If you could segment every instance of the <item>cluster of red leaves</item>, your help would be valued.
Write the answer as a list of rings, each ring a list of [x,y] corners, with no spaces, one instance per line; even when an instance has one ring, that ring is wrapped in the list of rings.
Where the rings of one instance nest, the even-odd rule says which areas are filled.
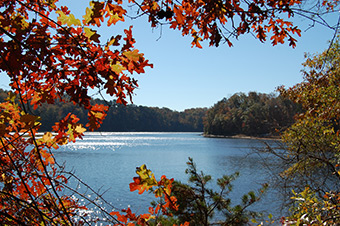
[[[132,95],[133,91],[137,86],[137,81],[125,73],[143,73],[145,67],[151,66],[139,51],[133,48],[135,41],[132,36],[131,27],[125,31],[124,43],[120,44],[121,35],[112,38],[104,47],[98,43],[98,34],[88,26],[95,25],[100,26],[105,17],[109,17],[108,26],[122,19],[125,11],[121,6],[110,3],[92,3],[84,17],[83,24],[64,6],[59,8],[54,4],[58,1],[51,3],[42,3],[38,1],[29,0],[25,1],[8,0],[0,2],[0,4],[5,10],[0,16],[0,32],[1,38],[0,47],[1,55],[0,68],[11,77],[11,86],[25,103],[30,102],[35,108],[45,102],[52,104],[58,99],[62,101],[69,101],[84,107],[89,113],[89,125],[90,130],[97,129],[105,116],[107,108],[103,106],[92,106],[90,100],[88,89],[93,88],[103,89],[112,96],[116,96],[118,103],[127,104],[126,97]],[[50,19],[51,12],[59,14],[58,21]],[[29,21],[30,17],[28,12],[36,14],[38,20]],[[62,129],[58,128],[55,132],[62,133]],[[111,47],[116,47],[113,51]]]
[[[218,46],[222,40],[232,47],[231,37],[238,38],[241,34],[252,33],[262,42],[266,41],[268,33],[273,46],[288,40],[290,46],[296,47],[296,40],[293,36],[296,34],[300,36],[300,30],[285,18],[294,16],[294,10],[298,9],[303,2],[300,0],[254,0],[250,1],[232,0],[218,0],[214,1],[208,0],[200,0],[196,1],[188,0],[177,1],[169,0],[145,0],[138,4],[142,10],[149,15],[149,21],[153,27],[156,27],[164,17],[165,9],[173,14],[167,14],[166,20],[170,23],[170,28],[181,30],[183,35],[190,35],[193,37],[192,46],[202,48],[200,42],[204,40],[210,40],[208,44]],[[327,10],[333,10],[338,4],[340,0],[333,0],[329,1],[325,0],[322,4],[327,7]],[[138,2],[135,0],[129,0],[133,2]],[[227,27],[229,22],[230,28]]]
[[[148,225],[148,221],[151,219],[155,219],[161,209],[163,216],[173,216],[168,210],[178,210],[177,200],[175,196],[171,196],[172,183],[175,179],[169,179],[163,175],[159,181],[156,180],[154,175],[151,170],[147,169],[146,165],[141,165],[143,166],[137,168],[136,172],[139,176],[133,178],[134,182],[130,183],[130,191],[138,190],[138,193],[141,194],[145,191],[152,190],[156,198],[163,198],[163,202],[158,203],[155,208],[149,206],[149,213],[137,216],[131,212],[130,208],[122,211],[126,213],[123,216],[120,212],[116,211],[111,212],[110,214],[116,216],[119,221],[127,225],[135,225],[135,223],[138,225]],[[181,226],[188,226],[190,223],[186,222]]]
[[[134,49],[135,40],[132,36],[132,28],[126,29],[124,36],[120,35],[114,36],[104,45],[100,44],[99,36],[92,26],[101,26],[104,18],[108,19],[107,26],[113,25],[119,21],[124,21],[125,10],[119,4],[108,1],[101,3],[93,1],[87,9],[82,21],[76,18],[66,6],[57,6],[58,0],[43,1],[39,0],[0,0],[0,70],[8,75],[10,79],[10,86],[14,92],[6,102],[0,104],[0,185],[0,224],[4,225],[21,224],[39,225],[43,224],[70,225],[74,223],[73,217],[79,210],[87,208],[78,204],[69,196],[60,195],[68,181],[63,172],[55,162],[53,155],[50,150],[82,137],[86,130],[79,122],[79,118],[71,112],[53,126],[52,131],[36,137],[40,126],[39,118],[31,113],[31,106],[35,109],[44,103],[53,104],[58,101],[69,102],[82,107],[88,111],[88,122],[86,126],[90,130],[98,129],[106,115],[108,107],[103,105],[92,105],[89,89],[105,90],[107,94],[116,98],[118,103],[125,104],[137,86],[137,81],[130,76],[135,73],[144,73],[144,67],[153,67],[138,50]]]
[[[70,196],[59,196],[57,192],[63,190],[64,186],[67,182],[67,178],[57,170],[53,156],[46,147],[51,142],[50,137],[45,135],[39,139],[35,137],[36,129],[40,126],[37,121],[38,117],[23,112],[13,99],[0,104],[0,132],[1,136],[0,141],[0,182],[2,186],[0,192],[0,206],[1,212],[0,221],[2,225],[24,224],[28,222],[32,225],[39,225],[43,222],[49,221],[58,224],[69,224],[73,215],[75,209],[83,209],[86,207],[81,207]]]

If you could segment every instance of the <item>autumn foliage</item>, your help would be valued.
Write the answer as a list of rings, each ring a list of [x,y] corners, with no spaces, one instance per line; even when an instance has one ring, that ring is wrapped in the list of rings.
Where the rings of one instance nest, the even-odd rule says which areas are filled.
[[[134,48],[135,41],[132,35],[132,27],[126,28],[122,34],[115,34],[104,43],[95,27],[112,26],[119,22],[124,22],[127,15],[126,5],[120,0],[90,1],[82,18],[76,18],[66,6],[62,6],[57,0],[0,0],[0,70],[9,76],[12,91],[7,101],[0,104],[0,221],[1,225],[24,224],[37,225],[56,224],[74,224],[74,217],[87,208],[78,204],[76,199],[62,192],[70,188],[67,183],[69,177],[55,161],[51,150],[83,137],[85,130],[92,131],[99,128],[108,110],[108,106],[92,104],[89,90],[94,88],[99,94],[106,93],[116,99],[117,103],[126,104],[138,85],[132,75],[144,73],[145,69],[152,66],[140,51]],[[196,1],[184,0],[180,3],[171,0],[159,1],[148,0],[139,2],[131,0],[128,2],[138,7],[142,14],[147,14],[153,27],[165,20],[170,23],[170,28],[182,30],[183,35],[193,36],[192,46],[201,47],[201,41],[209,39],[209,44],[218,46],[222,40],[231,45],[230,37],[236,37],[251,32],[261,41],[265,41],[268,34],[274,46],[287,40],[294,48],[296,41],[293,35],[300,35],[300,30],[283,17],[293,17],[295,8],[302,3],[297,0],[288,0],[218,1],[202,0]],[[167,208],[176,208],[176,198],[170,195],[172,181],[164,177],[158,181],[142,166],[130,188],[141,191],[156,185],[155,197],[164,196],[165,203],[145,215],[136,216],[128,209],[121,212],[105,212],[113,224],[143,224],[159,210],[168,215]],[[44,103],[54,104],[58,101],[71,103],[86,109],[89,123],[85,125],[79,124],[79,118],[71,112],[54,125],[52,131],[42,134],[38,134],[40,126],[39,117],[33,115],[31,110],[38,108]],[[338,4],[338,0],[321,2],[329,11]],[[228,22],[232,27],[223,31]],[[84,223],[87,219],[81,218],[78,223]]]
[[[272,44],[284,43],[286,39],[295,48],[296,39],[292,36],[296,34],[299,36],[301,31],[289,21],[277,17],[277,15],[283,13],[290,17],[294,15],[292,8],[302,3],[298,0],[272,1],[252,1],[245,4],[241,0],[229,1],[207,1],[203,0],[197,1],[184,0],[180,3],[170,0],[160,2],[147,0],[141,3],[141,9],[149,14],[149,20],[153,26],[157,26],[158,20],[164,18],[170,22],[170,28],[181,30],[184,35],[191,35],[193,39],[192,45],[202,48],[200,42],[207,39],[210,45],[219,46],[221,41],[227,42],[229,46],[233,46],[230,37],[234,38],[246,33],[253,32],[260,41],[265,41],[267,37],[267,33],[270,32]],[[230,28],[224,28],[230,22]]]
[[[155,207],[149,207],[149,213],[137,216],[134,214],[132,214],[130,209],[122,210],[127,214],[123,215],[118,211],[111,212],[110,214],[118,217],[118,220],[124,223],[128,223],[128,220],[136,222],[140,225],[146,224],[150,219],[154,219],[161,213],[166,216],[172,216],[170,210],[174,211],[178,210],[177,199],[171,194],[172,188],[172,183],[175,179],[168,179],[163,175],[159,181],[156,180],[154,175],[151,170],[147,169],[145,165],[141,165],[143,166],[137,168],[136,172],[139,176],[133,178],[134,182],[130,183],[130,191],[138,190],[138,193],[141,194],[145,191],[148,191],[152,189],[152,193],[154,194],[156,198],[162,198],[163,202],[159,202]],[[188,226],[188,223],[183,224]]]
[[[302,114],[298,115],[296,122],[282,134],[282,138],[287,148],[287,153],[284,159],[287,165],[281,175],[287,186],[294,186],[294,195],[292,198],[295,202],[291,209],[293,214],[289,219],[297,225],[301,224],[316,225],[335,225],[339,223],[340,215],[340,195],[339,191],[340,187],[340,167],[339,163],[340,141],[340,97],[339,93],[340,73],[340,36],[337,36],[333,41],[328,49],[318,54],[307,54],[303,72],[304,76],[304,81],[290,88],[281,87],[280,92],[287,97],[296,102],[301,104],[305,110]]]

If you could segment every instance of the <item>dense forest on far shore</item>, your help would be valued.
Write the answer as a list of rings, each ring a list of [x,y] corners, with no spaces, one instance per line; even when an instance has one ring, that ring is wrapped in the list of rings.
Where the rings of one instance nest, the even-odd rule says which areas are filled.
[[[273,94],[266,94],[254,92],[249,92],[248,95],[241,93],[237,93],[228,98],[225,98],[218,102],[206,112],[207,114],[204,120],[204,133],[208,135],[219,135],[230,136],[242,134],[249,136],[273,136],[277,135],[282,131],[294,123],[294,116],[297,114],[303,112],[301,106],[296,104],[289,100],[280,96]]]
[[[126,106],[112,102],[107,103],[99,99],[94,99],[95,104],[108,104],[110,107],[107,115],[99,131],[116,132],[186,132],[203,132],[203,119],[208,108],[199,108],[187,109],[181,112],[171,110],[167,108],[165,108],[138,106],[131,104]],[[59,102],[55,104],[43,104],[38,111],[31,110],[34,114],[40,116],[41,128],[42,131],[50,131],[54,124],[70,112],[77,115],[80,119],[80,123],[87,124],[87,112],[83,108],[77,107],[71,103],[63,103]],[[0,89],[0,103],[7,97],[7,91]]]
[[[241,134],[252,136],[272,136],[277,134],[277,131],[281,131],[291,125],[294,121],[294,115],[301,112],[301,107],[287,99],[273,94],[266,94],[254,92],[248,92],[250,94],[238,93],[228,98],[224,98],[220,101],[210,108],[198,108],[188,109],[181,112],[175,111],[165,108],[138,106],[132,104],[126,106],[112,102],[108,103],[110,106],[109,112],[100,129],[101,131],[114,132],[203,132],[208,135],[220,135],[229,136]],[[84,109],[75,106],[71,103],[62,103],[60,102],[52,105],[44,103],[39,112],[31,109],[35,115],[40,115],[43,131],[50,131],[55,122],[67,115],[70,112],[76,114],[80,119],[80,123],[87,124],[87,113]],[[0,90],[0,101],[3,101],[7,95],[7,91]],[[98,104],[107,104],[103,100],[97,99],[93,101]]]

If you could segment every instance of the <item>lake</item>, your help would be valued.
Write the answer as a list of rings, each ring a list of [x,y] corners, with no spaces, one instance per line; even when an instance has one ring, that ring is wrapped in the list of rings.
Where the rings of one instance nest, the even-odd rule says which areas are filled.
[[[238,203],[242,195],[252,190],[260,188],[262,184],[269,181],[271,171],[266,166],[275,166],[275,161],[262,155],[252,154],[254,149],[263,146],[263,141],[247,139],[205,138],[199,133],[147,133],[141,132],[125,133],[106,132],[98,133],[85,133],[84,139],[67,145],[54,152],[56,158],[59,163],[65,162],[66,169],[72,171],[95,190],[106,191],[103,197],[117,209],[129,208],[138,213],[145,213],[151,201],[151,196],[143,194],[139,196],[137,191],[129,192],[129,184],[136,175],[136,167],[146,164],[153,172],[158,180],[163,175],[187,183],[187,176],[185,172],[188,157],[192,157],[196,163],[199,170],[211,175],[215,183],[216,179],[225,174],[231,174],[237,171],[241,174],[234,183],[234,190],[231,195],[234,204]],[[279,215],[280,200],[277,196],[275,189],[269,189],[266,196],[253,209],[267,211],[273,215]],[[80,191],[85,192],[85,186],[79,186]]]

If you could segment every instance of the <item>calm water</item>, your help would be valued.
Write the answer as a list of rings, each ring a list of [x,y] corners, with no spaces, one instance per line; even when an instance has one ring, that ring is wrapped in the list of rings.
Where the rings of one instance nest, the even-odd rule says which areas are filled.
[[[192,157],[196,163],[199,169],[212,176],[214,180],[225,174],[231,174],[239,170],[241,176],[234,182],[234,191],[231,195],[234,204],[238,202],[243,194],[260,187],[262,183],[269,182],[268,169],[263,165],[264,161],[268,166],[275,163],[256,154],[251,154],[253,147],[260,147],[264,144],[257,140],[205,138],[198,133],[86,133],[84,139],[70,144],[54,152],[58,163],[66,162],[66,169],[71,170],[95,190],[106,191],[103,198],[112,203],[118,210],[129,206],[137,213],[145,212],[150,203],[150,196],[129,191],[129,184],[136,175],[135,168],[145,163],[153,172],[158,180],[163,174],[170,178],[174,178],[183,182],[187,182],[187,175],[184,173],[188,157]],[[280,204],[274,190],[269,190],[261,203],[254,207],[259,210],[267,210],[271,213],[277,213],[276,209]],[[85,192],[85,188],[81,186],[80,190]]]

